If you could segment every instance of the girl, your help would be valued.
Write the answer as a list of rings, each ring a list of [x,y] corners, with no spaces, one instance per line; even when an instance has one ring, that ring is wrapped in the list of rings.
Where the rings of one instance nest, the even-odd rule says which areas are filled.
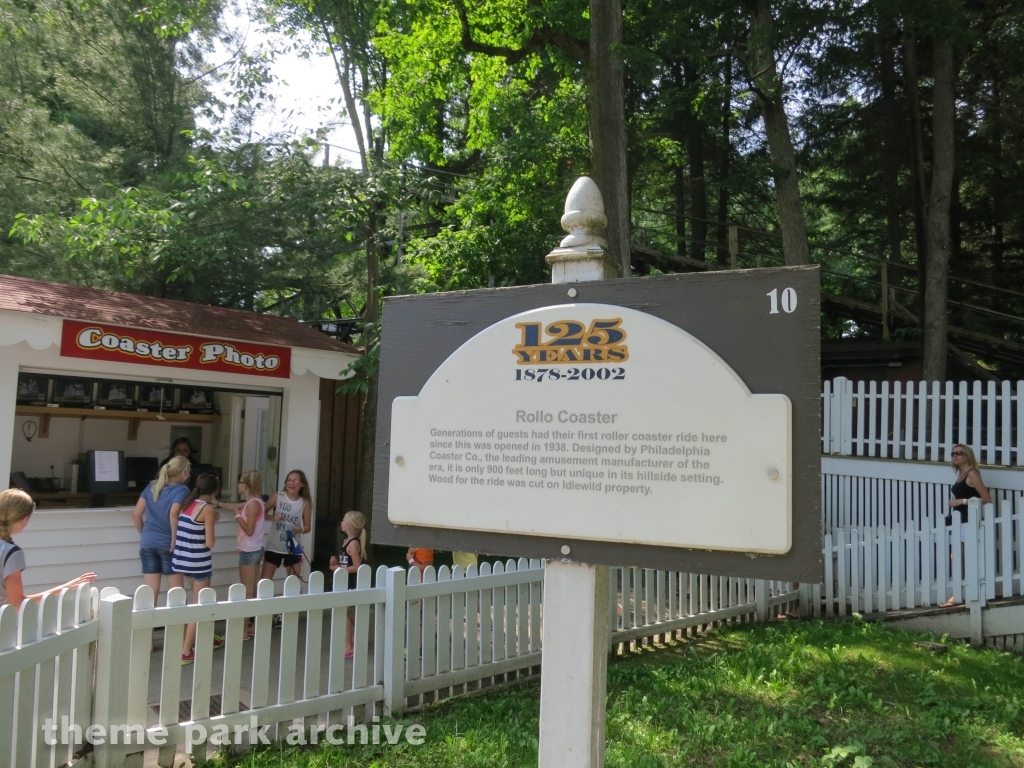
[[[212,575],[212,551],[215,541],[214,527],[216,522],[215,503],[220,489],[216,475],[203,474],[197,478],[195,487],[185,500],[176,523],[172,525],[175,543],[172,561],[174,573],[168,580],[170,586],[184,586],[185,576],[192,579],[193,603],[197,603],[200,590],[210,586]],[[197,624],[191,623],[186,628],[182,653],[182,664],[194,662],[194,644]],[[214,637],[214,648],[223,646],[223,638]]]
[[[261,578],[266,579],[273,578],[278,568],[283,565],[289,574],[299,575],[301,568],[302,554],[291,554],[288,545],[289,532],[296,543],[301,544],[301,534],[311,530],[312,502],[305,474],[300,470],[292,470],[286,477],[284,494],[276,493],[267,501],[267,520],[274,523],[267,538]]]
[[[171,553],[173,548],[172,525],[176,526],[182,504],[189,492],[186,484],[189,478],[190,466],[188,459],[182,456],[174,456],[160,468],[157,478],[149,484],[140,497],[133,511],[134,524],[140,535],[140,555],[144,582],[154,590],[154,604],[158,603],[162,574],[169,577],[173,574]]]
[[[0,606],[7,604],[20,608],[23,600],[27,598],[38,602],[46,593],[58,593],[65,588],[74,589],[83,584],[92,582],[97,578],[95,573],[86,573],[62,585],[40,593],[25,595],[21,572],[26,568],[24,553],[13,541],[13,536],[21,532],[26,527],[35,508],[35,504],[27,493],[16,488],[0,492]]]
[[[232,511],[239,527],[236,534],[239,559],[239,573],[241,583],[245,586],[247,599],[255,599],[260,562],[264,556],[263,535],[265,511],[262,499],[262,480],[258,471],[251,470],[240,474],[237,488],[239,497],[244,500],[240,503],[218,502],[216,507]],[[252,638],[252,625],[247,622],[243,640]]]
[[[365,516],[359,511],[350,511],[345,515],[341,524],[341,529],[345,538],[340,556],[332,556],[330,560],[330,568],[332,572],[342,568],[348,572],[348,589],[355,589],[358,569],[365,559],[365,552],[367,536],[365,530]],[[346,611],[346,619],[347,631],[345,639],[346,649],[345,659],[353,659],[353,640],[354,618],[352,612]]]

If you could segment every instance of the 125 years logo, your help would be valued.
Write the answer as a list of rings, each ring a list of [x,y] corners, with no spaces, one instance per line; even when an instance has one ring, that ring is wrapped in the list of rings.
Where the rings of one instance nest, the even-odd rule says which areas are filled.
[[[549,324],[542,330],[542,323],[517,323],[515,327],[521,330],[521,341],[512,350],[519,365],[531,365],[541,363],[597,363],[622,362],[628,360],[628,347],[622,343],[626,338],[626,332],[621,326],[621,318],[593,320],[588,327],[583,323],[573,320],[560,320]]]

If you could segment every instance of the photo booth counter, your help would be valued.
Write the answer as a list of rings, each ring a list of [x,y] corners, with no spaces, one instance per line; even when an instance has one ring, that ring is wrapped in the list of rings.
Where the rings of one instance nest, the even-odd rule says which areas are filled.
[[[209,472],[221,478],[223,499],[236,499],[236,480],[241,471],[259,470],[267,496],[280,489],[289,470],[301,469],[312,482],[316,478],[320,378],[338,379],[359,351],[295,320],[249,312],[0,275],[0,475],[30,494],[38,506],[30,525],[17,539],[29,562],[23,578],[29,591],[60,583],[85,571],[96,571],[99,586],[115,586],[128,595],[141,583],[138,537],[130,514],[140,494],[177,446],[191,453],[192,477]],[[221,592],[238,578],[234,520],[226,516],[217,523],[213,586]],[[314,531],[302,537],[311,552]]]

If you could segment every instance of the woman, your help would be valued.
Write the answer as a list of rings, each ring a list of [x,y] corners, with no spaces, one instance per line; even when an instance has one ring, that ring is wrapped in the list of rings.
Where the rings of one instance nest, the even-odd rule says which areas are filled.
[[[956,444],[950,454],[952,467],[957,474],[957,479],[951,486],[948,504],[949,510],[945,517],[945,524],[947,528],[953,525],[953,510],[963,513],[960,521],[967,522],[968,500],[979,497],[985,505],[991,502],[991,496],[982,479],[973,450],[968,445]],[[955,605],[956,601],[955,597],[951,597],[944,605],[949,606]],[[963,548],[964,532],[961,526],[960,534],[961,548]],[[966,558],[962,558],[962,562],[966,565]],[[953,558],[952,551],[949,558]]]
[[[239,527],[236,533],[240,581],[245,586],[247,599],[255,599],[260,565],[264,554],[263,533],[265,513],[262,498],[262,480],[258,471],[251,470],[240,474],[237,488],[239,497],[244,500],[239,503],[217,502],[217,508],[232,511]],[[252,626],[247,622],[243,640],[252,638]]]
[[[170,577],[173,573],[172,562],[173,536],[172,531],[176,526],[182,504],[189,492],[187,485],[190,471],[190,462],[182,456],[174,456],[160,469],[157,478],[149,484],[143,492],[133,511],[134,524],[140,535],[140,555],[144,582],[154,590],[154,605],[158,601],[161,584],[161,575]]]
[[[950,491],[951,498],[948,503],[950,510],[946,517],[946,526],[953,525],[953,509],[962,512],[965,521],[968,509],[968,500],[974,498],[980,498],[984,504],[991,503],[991,496],[982,479],[973,450],[968,445],[958,444],[953,447],[951,454],[952,467],[957,474],[957,480],[952,485]]]
[[[188,437],[183,436],[178,438],[173,442],[170,455],[163,460],[161,466],[166,464],[175,457],[182,457],[190,461],[190,463],[198,463],[198,455],[191,443]]]

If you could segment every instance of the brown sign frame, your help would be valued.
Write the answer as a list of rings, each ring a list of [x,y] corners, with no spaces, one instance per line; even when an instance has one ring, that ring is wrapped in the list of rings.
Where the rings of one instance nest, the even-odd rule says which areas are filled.
[[[579,562],[795,581],[820,581],[822,573],[820,498],[820,269],[816,266],[803,266],[504,288],[393,297],[384,300],[377,420],[374,487],[371,538],[375,543],[533,558],[568,559]],[[784,555],[753,555],[745,553],[686,549],[572,539],[393,525],[387,517],[392,402],[397,396],[417,395],[428,378],[458,347],[485,328],[509,316],[535,308],[574,302],[619,305],[652,314],[687,331],[716,352],[742,378],[752,393],[780,393],[789,396],[792,406],[792,548]],[[797,306],[791,313],[781,297],[787,287],[796,290]],[[560,549],[570,544],[571,557],[565,558]],[[775,289],[775,301],[767,294]]]

